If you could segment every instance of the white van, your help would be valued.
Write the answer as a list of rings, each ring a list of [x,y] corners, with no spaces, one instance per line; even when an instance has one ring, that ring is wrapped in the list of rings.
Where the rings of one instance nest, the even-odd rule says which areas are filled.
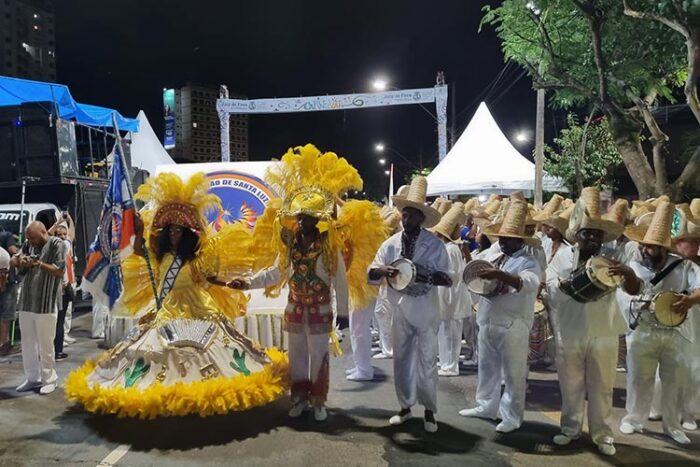
[[[62,215],[62,211],[54,204],[50,203],[25,203],[23,213],[24,219],[22,223],[24,229],[30,223],[36,220],[42,222],[48,230]],[[0,204],[0,228],[6,231],[9,231],[16,235],[19,235],[20,225],[20,218],[21,204]]]

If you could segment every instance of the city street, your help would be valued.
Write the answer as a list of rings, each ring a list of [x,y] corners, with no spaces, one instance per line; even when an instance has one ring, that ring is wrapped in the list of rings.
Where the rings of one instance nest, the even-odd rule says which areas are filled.
[[[387,420],[397,409],[392,381],[391,360],[375,360],[377,382],[355,384],[344,379],[344,370],[350,366],[350,354],[332,360],[331,390],[329,399],[330,415],[326,423],[316,423],[309,412],[294,422],[287,417],[288,399],[283,399],[272,405],[247,412],[203,419],[194,417],[142,421],[88,415],[66,401],[61,389],[46,397],[31,393],[17,394],[13,388],[22,381],[21,355],[17,354],[0,360],[0,466],[97,465],[105,466],[196,465],[294,466],[477,465],[499,466],[503,465],[536,466],[648,465],[653,466],[700,465],[700,433],[690,433],[693,444],[686,448],[671,444],[661,434],[661,422],[649,422],[648,433],[630,436],[619,434],[616,441],[618,455],[610,459],[599,456],[587,437],[564,448],[552,446],[550,439],[557,432],[560,398],[555,373],[530,373],[526,422],[521,429],[508,435],[497,435],[494,422],[459,417],[457,411],[473,403],[477,376],[470,372],[454,378],[441,378],[439,388],[439,433],[427,435],[422,428],[422,411],[414,410],[415,419],[400,427],[389,427]],[[98,354],[97,341],[89,338],[90,315],[75,318],[72,334],[79,341],[65,349],[70,358],[57,364],[61,379],[83,361]],[[615,394],[615,417],[617,423],[624,412],[624,373],[618,375]]]

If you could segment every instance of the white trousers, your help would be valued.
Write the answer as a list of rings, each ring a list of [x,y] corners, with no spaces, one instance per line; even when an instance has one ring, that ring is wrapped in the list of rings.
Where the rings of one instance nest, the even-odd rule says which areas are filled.
[[[93,300],[92,307],[92,329],[91,334],[94,339],[100,336],[104,336],[106,333],[107,323],[109,314],[109,310],[107,306],[101,304]]]
[[[370,327],[375,308],[375,302],[374,300],[366,307],[359,310],[352,310],[349,317],[349,324],[352,350],[355,367],[362,376],[373,377],[373,368],[371,362],[371,349],[372,343]]]
[[[561,424],[561,431],[568,436],[575,438],[581,434],[586,397],[588,400],[588,421],[591,438],[595,444],[613,443],[612,423],[613,417],[612,408],[613,390],[616,373],[618,346],[618,336],[611,337],[588,337],[572,342],[558,342],[556,360],[562,397]]]
[[[438,376],[437,358],[438,348],[437,329],[432,327],[422,328],[417,328],[411,325],[405,318],[401,312],[394,313],[392,322],[394,383],[398,401],[402,409],[410,408],[418,403],[424,406],[426,410],[437,412],[437,390]]]
[[[529,340],[529,328],[523,321],[515,320],[510,327],[487,324],[480,326],[478,338],[479,353],[478,368],[478,382],[476,394],[477,409],[482,413],[484,417],[497,418],[499,413],[501,418],[504,422],[518,426],[522,424],[525,406],[526,380],[528,368],[527,363]],[[505,381],[505,390],[501,398],[501,383],[502,377]]]
[[[292,401],[311,399],[314,404],[319,405],[325,402],[328,390],[329,378],[329,336],[326,332],[322,334],[296,333],[288,333],[289,341],[289,367],[292,386]]]
[[[392,332],[392,321],[393,311],[391,306],[385,298],[378,297],[376,301],[375,310],[374,310],[379,332],[381,352],[387,355],[393,355]]]
[[[30,382],[40,382],[44,384],[51,384],[57,382],[57,375],[55,367],[54,340],[56,329],[57,313],[44,314],[22,311],[18,313],[21,336],[22,357],[25,377]]]
[[[459,372],[459,358],[462,346],[461,342],[462,338],[463,320],[461,319],[442,320],[438,334],[439,362],[440,369],[444,371],[455,372]]]
[[[685,361],[685,341],[678,331],[672,329],[638,328],[628,336],[627,373],[627,396],[626,407],[627,415],[622,419],[622,423],[629,423],[639,429],[643,428],[650,411],[654,390],[657,365],[661,382],[661,411],[664,431],[669,434],[673,431],[681,430],[681,404],[678,396],[688,376]]]
[[[478,352],[477,338],[478,330],[478,326],[476,320],[476,314],[469,310],[467,317],[462,320],[462,333],[466,343],[466,355],[471,355],[472,360],[476,359]]]
[[[64,335],[69,333],[71,329],[72,320],[73,302],[72,300],[71,302],[69,302],[67,307],[66,314],[64,322]]]

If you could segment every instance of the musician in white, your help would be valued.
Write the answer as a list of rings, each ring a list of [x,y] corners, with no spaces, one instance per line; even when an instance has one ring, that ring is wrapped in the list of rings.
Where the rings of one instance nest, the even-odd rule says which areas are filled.
[[[462,202],[455,202],[443,216],[439,223],[430,230],[446,245],[449,261],[449,267],[447,271],[452,281],[452,287],[440,287],[437,291],[439,298],[441,321],[438,337],[439,359],[438,376],[459,376],[459,358],[462,346],[463,321],[471,311],[471,297],[461,277],[466,265],[460,246],[453,240],[459,237],[459,229],[464,219],[463,206]]]
[[[566,292],[570,287],[570,276],[590,258],[599,255],[604,242],[617,238],[622,231],[623,226],[601,218],[600,209],[600,195],[597,188],[585,188],[573,213],[567,239],[577,245],[565,248],[553,258],[548,267],[546,286],[549,302],[556,311],[552,321],[557,347],[556,360],[562,397],[561,424],[561,433],[555,436],[553,442],[558,445],[566,445],[580,436],[583,423],[585,401],[588,400],[588,424],[591,437],[601,453],[607,455],[615,455],[612,425],[612,399],[618,348],[618,336],[626,331],[627,326],[621,314],[613,293],[609,293],[595,300],[585,303],[577,301]],[[631,287],[639,281],[629,267],[618,264],[616,273],[630,279],[624,282],[627,292],[636,293],[637,289]]]
[[[631,306],[630,327],[634,330],[628,335],[627,376],[627,398],[626,405],[627,415],[621,420],[620,431],[625,434],[642,433],[652,401],[656,370],[658,365],[661,382],[661,410],[664,432],[679,444],[689,444],[690,440],[683,431],[681,425],[681,402],[679,398],[679,391],[689,375],[686,356],[690,351],[695,337],[690,319],[675,327],[664,326],[655,316],[663,319],[660,301],[655,315],[649,309],[656,305],[633,300],[639,298],[652,301],[656,294],[669,291],[678,292],[688,291],[689,295],[679,295],[671,307],[671,311],[680,315],[686,314],[690,307],[700,303],[700,270],[690,261],[669,253],[672,246],[671,229],[675,206],[668,202],[662,202],[658,206],[648,227],[640,226],[631,226],[626,229],[626,235],[641,244],[641,261],[633,260],[630,266],[643,283],[639,296],[632,299]]]
[[[485,234],[499,237],[499,242],[478,257],[492,263],[494,267],[479,273],[479,278],[498,281],[500,285],[495,296],[480,297],[477,319],[479,325],[478,346],[479,355],[478,368],[478,384],[476,394],[476,407],[462,410],[458,413],[463,416],[496,419],[500,413],[501,421],[496,428],[497,432],[506,433],[516,430],[521,426],[524,417],[529,334],[534,318],[534,305],[540,281],[540,267],[535,258],[525,250],[525,241],[529,238],[524,227],[528,213],[526,201],[511,201],[502,223],[484,228]],[[501,376],[505,378],[505,392],[501,398]]]
[[[412,418],[411,407],[417,403],[425,406],[424,429],[428,432],[436,432],[438,427],[435,415],[437,411],[437,352],[437,336],[440,319],[436,288],[432,287],[427,294],[418,296],[403,294],[389,288],[386,294],[394,312],[392,323],[393,361],[396,394],[401,410],[388,421],[393,425],[399,425]],[[438,222],[440,215],[435,209],[425,205],[426,178],[414,177],[406,197],[393,196],[394,205],[401,210],[403,231],[394,235],[383,243],[368,271],[368,282],[376,285],[384,278],[394,278],[399,271],[390,265],[399,258],[405,258],[432,271],[431,277],[420,277],[419,280],[437,285],[451,286],[450,278],[444,271],[448,271],[448,256],[444,244],[421,226],[431,227]]]

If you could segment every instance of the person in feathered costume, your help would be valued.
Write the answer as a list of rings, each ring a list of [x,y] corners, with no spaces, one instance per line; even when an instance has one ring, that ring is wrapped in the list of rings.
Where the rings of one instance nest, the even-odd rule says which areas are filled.
[[[218,197],[208,193],[209,182],[202,172],[185,181],[173,174],[164,173],[142,185],[134,198],[148,202],[137,224],[134,252],[123,264],[124,292],[117,307],[131,316],[140,316],[139,323],[125,339],[93,361],[89,361],[69,376],[65,386],[68,399],[81,403],[88,412],[115,414],[121,417],[148,418],[194,414],[205,416],[247,409],[269,403],[283,395],[287,388],[287,363],[285,354],[274,348],[263,350],[254,342],[234,328],[232,319],[245,313],[246,297],[223,279],[250,273],[255,257],[251,232],[242,224],[226,224],[217,232],[207,225],[205,214],[210,210],[222,208]],[[147,257],[153,265],[151,273]]]
[[[283,199],[272,200],[256,223],[254,234],[256,250],[269,252],[268,257],[258,257],[257,267],[268,267],[249,281],[234,281],[238,287],[267,288],[267,295],[278,295],[282,286],[289,286],[288,304],[284,313],[284,329],[288,332],[292,405],[289,417],[299,417],[311,402],[317,422],[327,419],[325,405],[329,384],[329,334],[337,353],[338,348],[334,325],[336,316],[348,317],[349,297],[353,308],[359,309],[367,306],[377,291],[367,285],[364,276],[366,268],[382,238],[383,224],[368,223],[366,215],[372,216],[371,203],[364,201],[340,201],[348,191],[362,189],[362,181],[356,169],[343,158],[331,152],[322,153],[315,146],[308,144],[287,151],[276,166],[266,173],[265,180]],[[339,212],[337,204],[344,204]]]

